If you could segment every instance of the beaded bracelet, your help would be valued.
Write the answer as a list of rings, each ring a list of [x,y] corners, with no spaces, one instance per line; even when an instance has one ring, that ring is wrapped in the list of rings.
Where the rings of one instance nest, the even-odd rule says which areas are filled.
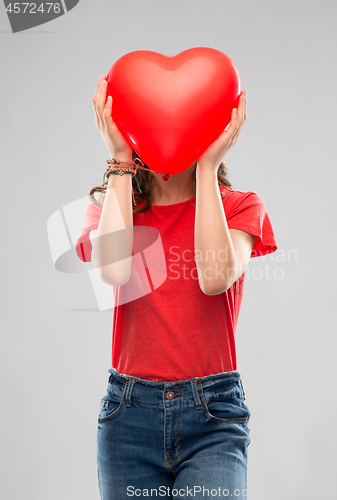
[[[123,175],[126,173],[131,173],[133,178],[136,175],[138,167],[144,170],[150,171],[155,174],[157,173],[148,168],[144,167],[144,163],[139,158],[135,158],[135,160],[131,162],[125,162],[114,158],[105,161],[109,164],[103,176],[103,181],[102,183],[104,187],[105,182],[105,178],[109,178],[110,174],[116,174]],[[166,174],[162,176],[163,180],[167,181],[171,174]],[[137,177],[135,177],[138,187],[140,193],[142,193]],[[133,201],[135,205],[136,203],[134,199],[133,187],[132,189]]]
[[[130,173],[134,175],[132,176],[136,175],[137,170],[137,166],[135,162],[124,162],[114,158],[110,160],[105,160],[108,164],[108,166],[105,173],[104,172],[103,181],[103,186],[105,182],[105,176],[108,180],[110,173],[116,173],[122,175],[125,173]]]
[[[104,174],[102,183],[104,187],[105,181],[105,176],[108,180],[110,174],[115,174],[124,175],[124,173],[131,173],[133,177],[136,175],[138,167],[142,168],[144,164],[138,157],[132,162],[124,162],[120,160],[114,158],[110,160],[105,160],[108,164],[107,170]],[[140,193],[142,193],[137,177],[135,177],[138,187]],[[133,188],[132,187],[133,204],[136,204],[134,196]],[[137,166],[136,161],[142,164]],[[125,164],[125,167],[121,166]]]
[[[124,175],[124,173],[134,173],[133,171],[125,170],[117,170],[115,171],[110,171],[108,174],[107,179],[110,174]],[[135,177],[136,183],[137,181],[138,188],[140,193],[142,193],[142,191],[139,184],[137,177]],[[133,177],[135,176],[134,174]]]

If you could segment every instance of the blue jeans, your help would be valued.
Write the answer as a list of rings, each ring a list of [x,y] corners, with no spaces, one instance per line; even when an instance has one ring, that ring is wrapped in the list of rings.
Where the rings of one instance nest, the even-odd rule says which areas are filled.
[[[121,500],[133,498],[194,499],[220,498],[247,499],[247,448],[250,442],[248,423],[251,414],[244,402],[245,396],[240,372],[234,371],[180,381],[151,381],[121,374],[111,367],[106,396],[101,399],[97,436],[97,459],[99,488],[102,500]]]

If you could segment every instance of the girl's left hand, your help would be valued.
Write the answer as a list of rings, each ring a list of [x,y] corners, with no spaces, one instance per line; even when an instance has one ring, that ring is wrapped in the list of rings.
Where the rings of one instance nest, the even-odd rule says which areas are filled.
[[[199,158],[197,162],[198,168],[203,171],[206,170],[217,172],[220,163],[228,152],[236,142],[240,132],[246,119],[246,91],[243,91],[240,97],[238,107],[238,111],[233,107],[231,118],[230,126],[220,134],[220,135],[206,150]]]

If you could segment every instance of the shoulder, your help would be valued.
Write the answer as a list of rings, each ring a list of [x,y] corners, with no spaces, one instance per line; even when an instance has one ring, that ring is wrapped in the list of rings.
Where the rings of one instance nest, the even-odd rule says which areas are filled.
[[[92,202],[90,203],[89,203],[86,209],[86,214],[89,215],[100,215],[102,211],[102,205],[100,205]]]
[[[104,205],[100,205],[95,203],[89,203],[88,208],[89,209],[95,211],[95,210],[102,211],[102,206]]]
[[[238,206],[242,203],[246,203],[263,204],[263,200],[254,192],[251,191],[245,192],[230,189],[225,186],[219,186],[221,191],[224,195],[222,199],[224,207],[230,209]]]
[[[234,217],[259,218],[263,218],[267,211],[266,205],[260,196],[256,193],[252,191],[243,192],[238,190],[232,190],[226,187],[220,186],[225,195],[222,199],[224,210],[226,215],[227,221]]]

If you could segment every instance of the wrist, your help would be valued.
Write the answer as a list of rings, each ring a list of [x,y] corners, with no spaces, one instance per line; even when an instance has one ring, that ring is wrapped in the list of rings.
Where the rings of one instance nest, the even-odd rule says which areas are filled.
[[[220,166],[212,163],[199,162],[198,160],[197,164],[196,173],[196,177],[211,178],[217,178],[217,172],[219,167]]]
[[[130,152],[111,152],[110,150],[110,159],[114,158],[121,161],[126,162],[132,162],[132,151]]]
[[[117,186],[120,185],[124,185],[128,186],[132,188],[132,176],[130,173],[126,173],[122,175],[116,174],[110,174],[108,178],[107,189],[110,189],[114,187],[116,182],[117,181]]]

